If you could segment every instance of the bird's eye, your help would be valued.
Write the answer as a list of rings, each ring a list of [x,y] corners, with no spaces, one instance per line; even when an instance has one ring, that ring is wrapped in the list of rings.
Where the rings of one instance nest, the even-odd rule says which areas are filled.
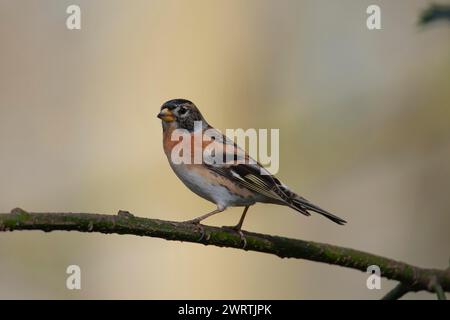
[[[183,107],[180,107],[178,111],[178,112],[180,115],[184,115],[187,111],[187,108]]]

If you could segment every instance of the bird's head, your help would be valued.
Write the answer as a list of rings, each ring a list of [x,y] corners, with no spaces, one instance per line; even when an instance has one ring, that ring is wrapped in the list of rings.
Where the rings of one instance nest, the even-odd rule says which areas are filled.
[[[193,131],[194,127],[195,121],[202,121],[202,127],[206,128],[208,125],[198,109],[195,104],[188,100],[182,99],[173,99],[175,100],[170,100],[164,103],[161,107],[160,113],[156,116],[162,120],[164,130],[169,126],[173,126],[176,128],[185,129],[189,131]]]

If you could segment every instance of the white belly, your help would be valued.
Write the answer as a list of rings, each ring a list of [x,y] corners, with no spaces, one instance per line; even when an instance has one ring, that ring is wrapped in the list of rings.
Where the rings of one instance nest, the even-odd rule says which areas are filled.
[[[221,210],[231,206],[245,206],[255,204],[255,199],[246,197],[242,197],[232,193],[226,188],[220,185],[208,183],[205,179],[196,172],[192,170],[187,170],[185,164],[175,165],[170,163],[172,168],[176,174],[189,189],[201,197],[215,203]]]

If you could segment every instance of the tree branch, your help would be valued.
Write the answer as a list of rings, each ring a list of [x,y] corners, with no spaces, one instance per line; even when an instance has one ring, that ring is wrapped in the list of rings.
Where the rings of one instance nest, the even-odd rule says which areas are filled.
[[[410,288],[406,285],[402,283],[399,283],[399,284],[386,294],[382,299],[383,300],[397,300],[401,298],[403,296],[410,291]]]
[[[446,300],[446,296],[444,291],[442,287],[439,282],[435,279],[432,282],[431,287],[434,291],[436,293],[438,301],[439,300]]]
[[[108,234],[123,234],[163,238],[169,240],[183,241],[223,247],[228,247],[271,254],[284,258],[296,258],[331,264],[358,270],[365,272],[369,266],[376,265],[380,267],[383,277],[402,283],[402,295],[405,287],[409,291],[423,291],[436,292],[441,296],[450,290],[450,269],[442,270],[421,268],[383,257],[352,249],[314,242],[261,234],[244,231],[246,242],[245,249],[238,233],[226,229],[209,226],[196,227],[192,224],[136,217],[126,211],[121,211],[116,215],[112,215],[81,213],[32,213],[19,209],[15,209],[8,214],[0,214],[0,231],[31,230],[41,230],[47,232],[59,230],[60,231],[97,232]]]

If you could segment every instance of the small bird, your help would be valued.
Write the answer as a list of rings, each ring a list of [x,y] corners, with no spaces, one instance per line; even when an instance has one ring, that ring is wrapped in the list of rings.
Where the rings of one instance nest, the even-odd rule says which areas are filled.
[[[292,191],[245,152],[232,141],[208,124],[196,106],[191,101],[183,99],[174,99],[164,103],[157,117],[162,120],[163,136],[163,148],[172,169],[182,182],[192,191],[201,197],[214,203],[218,208],[187,222],[199,225],[201,221],[230,207],[245,207],[237,225],[230,228],[238,232],[243,237],[241,229],[249,207],[257,203],[269,203],[287,206],[309,217],[311,211],[318,213],[338,224],[343,225],[346,221],[324,210]],[[173,142],[172,135],[176,129],[183,129],[190,135],[194,136],[197,130],[201,130],[201,133],[221,137],[202,142],[199,146],[193,145],[192,148],[201,148],[203,153],[210,144],[221,144],[225,153],[235,153],[230,156],[224,154],[223,158],[230,159],[234,161],[224,161],[220,163],[211,163],[204,161],[200,163],[179,163],[172,159],[172,150],[179,143],[178,139]]]

